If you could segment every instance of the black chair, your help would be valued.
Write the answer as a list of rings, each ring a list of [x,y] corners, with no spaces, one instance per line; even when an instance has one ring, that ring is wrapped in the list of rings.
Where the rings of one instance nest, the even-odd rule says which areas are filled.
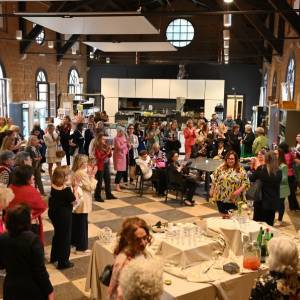
[[[176,201],[178,198],[179,193],[180,195],[180,203],[183,204],[184,202],[184,196],[185,192],[183,186],[180,185],[180,184],[172,182],[170,182],[169,178],[169,172],[170,172],[169,168],[167,168],[166,177],[166,188],[165,197],[165,201],[166,203],[168,199],[168,195],[170,191],[175,191],[176,193]]]
[[[150,181],[151,179],[152,178],[146,179],[145,179],[142,173],[142,171],[139,165],[136,165],[136,187],[134,188],[138,189],[138,192],[141,198],[143,196],[144,186],[144,182],[146,181]],[[152,190],[153,188],[153,182],[152,184]]]

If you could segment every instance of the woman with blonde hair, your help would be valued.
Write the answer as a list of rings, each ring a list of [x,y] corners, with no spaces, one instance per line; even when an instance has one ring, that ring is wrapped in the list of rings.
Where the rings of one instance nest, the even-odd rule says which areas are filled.
[[[15,145],[14,144],[15,140],[13,136],[12,135],[9,135],[5,136],[2,142],[2,144],[0,150],[1,151],[14,151],[15,149],[14,150]]]
[[[116,191],[121,191],[120,184],[122,177],[125,182],[127,181],[127,158],[129,146],[129,144],[125,135],[124,130],[124,129],[120,127],[117,131],[117,135],[114,139],[114,148],[113,157],[114,169],[117,171],[115,179]]]
[[[204,119],[199,119],[197,123],[196,134],[197,138],[205,138],[207,137],[208,129],[207,124]]]
[[[46,147],[47,147],[46,152],[46,160],[48,164],[49,177],[52,178],[52,174],[53,164],[56,164],[56,166],[60,166],[61,162],[61,158],[57,158],[56,153],[57,149],[60,138],[58,134],[56,133],[55,128],[53,124],[48,124],[47,127],[47,132],[43,137]]]
[[[258,167],[254,173],[250,176],[250,180],[254,182],[257,180],[261,180],[261,192],[262,194],[261,201],[256,201],[254,204],[254,214],[253,219],[256,221],[265,222],[271,226],[274,224],[275,212],[278,210],[280,198],[280,185],[282,178],[282,172],[280,171],[277,158],[273,151],[270,151],[265,154],[265,164]]]
[[[50,195],[49,200],[49,206],[48,215],[54,227],[54,235],[52,239],[52,243],[50,259],[50,263],[58,262],[57,269],[64,269],[72,267],[74,265],[69,261],[71,241],[72,221],[72,214],[73,204],[75,204],[76,198],[70,186],[71,183],[70,170],[68,166],[60,166],[55,169],[53,175]]]
[[[269,255],[268,260],[269,272],[259,277],[256,281],[255,287],[252,289],[251,293],[250,300],[284,299],[300,299],[300,277],[298,268],[299,260],[299,253],[296,245],[291,238],[279,236],[270,240],[268,244],[268,249]]]
[[[97,169],[98,168],[88,165],[88,156],[81,154],[77,154],[74,159],[72,169],[73,173],[72,178],[72,182],[73,186],[78,186],[81,188],[82,192],[78,199],[79,204],[75,209],[73,213],[72,222],[72,236],[71,240],[74,247],[76,247],[76,251],[87,253],[89,253],[88,246],[88,215],[92,210],[92,192],[95,190],[97,182],[95,176]]]

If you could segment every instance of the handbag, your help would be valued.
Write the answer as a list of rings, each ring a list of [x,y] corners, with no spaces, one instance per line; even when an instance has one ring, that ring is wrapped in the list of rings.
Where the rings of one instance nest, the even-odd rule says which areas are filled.
[[[64,150],[63,150],[61,145],[58,145],[57,148],[56,153],[56,157],[59,158],[63,158],[66,154]]]
[[[114,266],[109,264],[105,266],[103,271],[99,278],[101,283],[106,286],[109,286],[111,280],[113,268],[113,267]]]
[[[252,183],[249,189],[247,190],[246,195],[246,199],[249,200],[253,200],[254,202],[258,202],[262,201],[262,181],[258,179],[256,181]]]

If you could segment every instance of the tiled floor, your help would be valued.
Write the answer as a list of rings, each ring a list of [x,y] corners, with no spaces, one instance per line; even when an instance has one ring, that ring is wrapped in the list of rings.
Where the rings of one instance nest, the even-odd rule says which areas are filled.
[[[215,207],[205,201],[205,199],[198,196],[195,197],[196,203],[195,207],[189,207],[181,206],[179,202],[171,199],[165,204],[164,198],[158,198],[151,189],[147,189],[143,197],[139,197],[133,187],[122,192],[114,192],[114,195],[119,198],[116,200],[108,200],[102,203],[93,202],[93,211],[89,216],[89,244],[90,250],[97,237],[99,228],[106,226],[110,227],[114,231],[118,231],[124,218],[137,215],[142,218],[149,224],[154,224],[159,221],[166,222],[190,222],[199,218],[206,218],[218,215]],[[55,289],[55,300],[80,300],[89,299],[89,293],[85,291],[85,279],[87,271],[89,259],[89,255],[79,255],[71,254],[71,260],[75,265],[73,268],[61,271],[57,270],[53,265],[47,263],[47,268],[53,285]],[[300,229],[300,213],[293,213],[288,211],[285,215],[286,226],[282,229],[295,233]],[[46,240],[45,251],[46,260],[49,261],[53,228],[48,218],[47,213],[44,213],[44,224]],[[46,191],[49,191],[49,183],[45,175],[44,183],[46,187]],[[0,277],[0,294],[2,291],[2,287],[3,277]]]

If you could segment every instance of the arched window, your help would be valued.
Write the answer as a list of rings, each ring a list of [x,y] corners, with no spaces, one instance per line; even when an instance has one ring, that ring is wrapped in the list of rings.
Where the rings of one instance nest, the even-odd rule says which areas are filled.
[[[264,96],[263,94],[264,99],[263,106],[266,106],[267,104],[267,96],[268,80],[268,72],[266,69],[263,79],[263,80]]]
[[[43,28],[39,35],[35,38],[36,43],[40,45],[42,45],[44,43],[45,39],[45,31]],[[33,28],[37,25],[34,23],[33,26]]]
[[[170,22],[170,23],[167,28],[166,33],[167,40],[174,46],[177,47],[184,47],[190,44],[194,37],[194,28],[192,24],[192,23],[185,19],[176,19]]]
[[[82,97],[81,96],[80,94],[82,93],[82,86],[79,81],[79,75],[78,71],[74,68],[72,68],[69,73],[68,82],[68,94],[73,94],[75,95],[74,100],[79,101],[80,101]]]
[[[275,71],[273,76],[272,83],[272,98],[275,99],[276,99],[277,93],[277,74]]]
[[[292,56],[289,60],[287,68],[286,78],[287,92],[287,100],[293,100],[294,96],[295,78],[295,58]]]
[[[8,116],[8,109],[7,92],[7,82],[5,78],[5,74],[4,67],[3,67],[0,62],[0,116]]]
[[[42,128],[46,127],[45,126],[45,121],[48,116],[49,118],[49,84],[47,80],[47,76],[45,71],[43,70],[38,70],[37,74],[36,75],[36,88],[37,100],[40,101],[40,104],[36,106],[40,109],[35,111],[34,115],[34,119],[39,121]]]

